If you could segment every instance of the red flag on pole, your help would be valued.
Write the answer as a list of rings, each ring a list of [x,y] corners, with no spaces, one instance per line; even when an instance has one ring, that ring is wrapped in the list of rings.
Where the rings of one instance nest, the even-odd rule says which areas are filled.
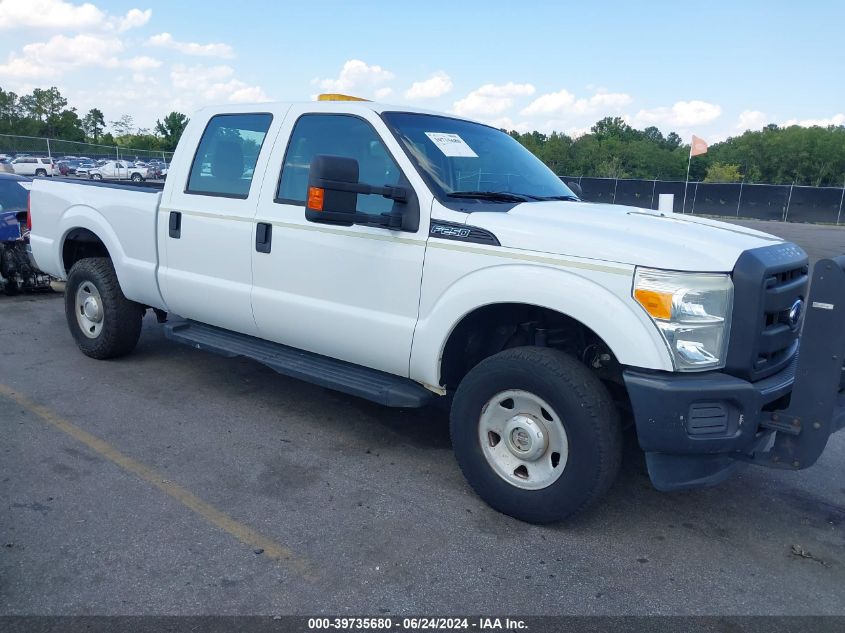
[[[708,145],[706,141],[694,135],[693,134],[692,141],[690,151],[690,157],[692,157],[707,153],[708,149]]]

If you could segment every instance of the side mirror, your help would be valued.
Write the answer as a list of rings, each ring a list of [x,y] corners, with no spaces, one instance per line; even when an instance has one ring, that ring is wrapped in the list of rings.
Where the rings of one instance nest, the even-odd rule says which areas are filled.
[[[577,197],[583,199],[583,191],[580,185],[576,182],[567,182],[566,185],[575,193]]]
[[[407,203],[409,197],[407,188],[399,186],[376,186],[360,183],[358,162],[354,159],[344,157],[327,155],[316,155],[311,161],[309,173],[305,215],[307,220],[314,222],[347,226],[358,223],[374,225],[394,229],[408,229],[403,211],[388,213],[377,216],[357,212],[357,194],[379,195],[400,203]]]
[[[328,155],[316,155],[310,163],[306,204],[306,219],[315,222],[351,226],[355,221],[359,180],[359,165],[355,159]]]

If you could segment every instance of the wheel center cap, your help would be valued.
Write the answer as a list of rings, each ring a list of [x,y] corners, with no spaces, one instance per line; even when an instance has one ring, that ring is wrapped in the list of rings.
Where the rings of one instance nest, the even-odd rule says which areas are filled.
[[[99,322],[102,317],[99,303],[95,297],[87,297],[83,304],[83,312],[86,318],[95,322]]]
[[[509,420],[505,429],[505,435],[507,447],[513,455],[524,461],[533,461],[538,459],[546,452],[548,445],[547,435],[541,423],[529,416],[520,413]]]

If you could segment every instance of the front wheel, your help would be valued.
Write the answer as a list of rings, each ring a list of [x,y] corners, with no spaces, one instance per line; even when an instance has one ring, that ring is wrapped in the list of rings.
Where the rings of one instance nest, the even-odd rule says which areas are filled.
[[[141,305],[127,299],[121,289],[111,260],[105,257],[81,259],[74,264],[67,279],[65,290],[65,306],[68,325],[79,348],[85,355],[97,359],[107,359],[129,354],[136,345],[140,335],[144,310]]]
[[[606,388],[588,368],[570,355],[548,348],[522,347],[504,351],[485,360],[471,370],[459,385],[452,404],[450,426],[453,448],[462,471],[475,492],[496,510],[530,523],[548,523],[562,520],[584,509],[601,498],[615,480],[621,461],[622,439],[618,413]]]
[[[92,174],[88,177],[90,177],[90,179],[99,181],[102,180],[102,175],[98,174]]]

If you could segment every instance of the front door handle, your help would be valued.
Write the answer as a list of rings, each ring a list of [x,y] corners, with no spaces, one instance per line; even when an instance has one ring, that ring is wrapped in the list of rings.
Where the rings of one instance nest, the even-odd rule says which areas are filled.
[[[181,212],[171,211],[169,215],[169,235],[171,238],[180,239],[181,235],[181,220],[182,216]]]
[[[272,224],[269,223],[259,222],[256,229],[256,242],[255,246],[257,252],[266,253],[271,253],[272,229]]]

